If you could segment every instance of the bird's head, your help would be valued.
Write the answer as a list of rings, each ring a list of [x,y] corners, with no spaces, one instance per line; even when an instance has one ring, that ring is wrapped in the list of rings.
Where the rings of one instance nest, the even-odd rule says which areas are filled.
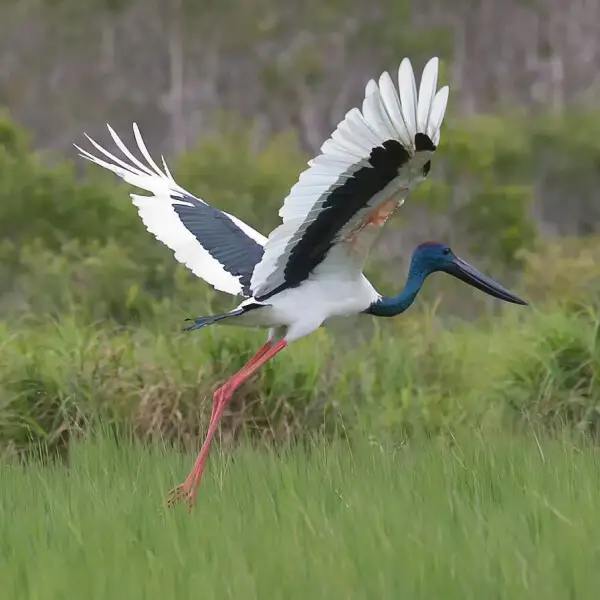
[[[492,296],[511,303],[526,305],[527,302],[515,295],[499,284],[477,270],[465,261],[455,255],[453,251],[445,244],[434,242],[425,242],[417,247],[413,253],[410,270],[415,274],[420,274],[425,277],[437,271],[443,271],[480,290]]]

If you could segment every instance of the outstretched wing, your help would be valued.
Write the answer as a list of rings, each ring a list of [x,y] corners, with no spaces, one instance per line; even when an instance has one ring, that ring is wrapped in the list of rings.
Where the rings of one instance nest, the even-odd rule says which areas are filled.
[[[433,58],[425,65],[418,94],[412,66],[407,58],[399,66],[397,91],[389,74],[384,72],[377,83],[371,79],[366,88],[362,111],[351,109],[329,139],[323,144],[320,155],[310,161],[309,166],[291,190],[279,212],[282,222],[268,237],[263,258],[253,272],[250,290],[257,299],[265,299],[285,289],[296,286],[310,276],[332,276],[341,272],[360,273],[371,245],[385,222],[402,203],[410,191],[423,181],[429,170],[430,160],[439,142],[441,126],[446,109],[449,91],[447,86],[436,92],[438,75],[438,58]]]
[[[262,259],[266,238],[239,219],[215,208],[192,195],[175,182],[163,158],[163,172],[149,154],[138,127],[134,122],[133,129],[138,147],[147,164],[143,163],[131,153],[109,124],[110,135],[129,162],[116,157],[86,135],[89,141],[103,158],[98,157],[75,145],[82,157],[113,172],[128,183],[151,193],[150,197],[131,193],[132,200],[146,228],[160,241],[172,250],[176,259],[218,290],[235,295],[250,296],[250,280],[256,264]]]

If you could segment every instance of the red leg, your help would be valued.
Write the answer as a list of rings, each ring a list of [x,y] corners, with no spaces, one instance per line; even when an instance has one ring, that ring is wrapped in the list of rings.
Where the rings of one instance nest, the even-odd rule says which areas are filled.
[[[237,388],[264,365],[268,361],[287,346],[286,340],[281,340],[275,344],[266,349],[264,347],[237,373],[233,376],[220,388],[214,393],[213,414],[205,439],[200,452],[190,473],[185,482],[170,493],[169,506],[180,501],[186,500],[190,510],[194,503],[196,494],[202,477],[212,441],[225,408]]]
[[[233,376],[223,385],[215,391],[213,399],[213,404],[208,431],[212,428],[216,431],[216,424],[213,426],[217,412],[222,400],[224,391],[226,390],[228,384],[230,384],[234,377],[239,377],[256,363],[271,347],[272,343],[268,340],[247,363]],[[203,470],[206,460],[206,456],[203,463],[200,462],[200,457],[198,457],[192,470],[183,484],[174,490],[182,491],[191,489],[195,473],[199,470]]]
[[[272,345],[271,341],[267,341],[247,363],[236,374],[237,377],[244,370],[249,368],[267,352]],[[211,425],[218,407],[220,396],[215,393],[213,400],[213,404],[209,426]]]
[[[217,412],[228,384],[230,384],[234,377],[238,378],[258,361],[270,348],[272,343],[268,340],[247,363],[233,376],[223,385],[215,391],[213,399],[213,404],[208,431],[210,431],[213,426]],[[190,489],[193,482],[195,473],[199,470],[203,470],[206,459],[201,464],[199,457],[196,461],[194,467],[186,479],[182,487],[185,489]],[[216,423],[213,428],[216,432]]]

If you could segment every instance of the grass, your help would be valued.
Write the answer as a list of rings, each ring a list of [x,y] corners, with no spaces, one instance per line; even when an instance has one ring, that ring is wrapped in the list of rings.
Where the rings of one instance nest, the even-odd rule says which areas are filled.
[[[600,315],[596,305],[581,308],[550,307],[506,312],[497,317],[472,323],[448,323],[434,313],[420,311],[383,323],[362,322],[375,327],[358,339],[321,330],[297,342],[271,362],[235,394],[223,424],[230,434],[251,431],[279,440],[316,431],[333,433],[341,427],[371,432],[378,439],[424,431],[434,433],[458,426],[512,425],[524,420],[547,424],[566,423],[598,435],[600,428],[600,363],[598,350]],[[112,323],[91,324],[69,315],[43,321],[34,316],[20,321],[0,321],[0,451],[23,450],[33,441],[54,445],[66,444],[71,434],[96,421],[129,424],[139,437],[195,442],[210,412],[212,392],[244,363],[264,341],[264,333],[215,326],[199,332],[178,332],[172,324],[182,322],[178,315],[166,316],[163,324],[140,323],[126,328]]]
[[[165,492],[185,475],[192,459],[157,443],[144,447],[138,442],[115,442],[106,436],[73,443],[68,464],[3,464],[0,492],[0,583],[2,596],[12,600],[105,599],[229,598],[312,599],[431,598],[448,600],[596,598],[600,583],[600,516],[600,452],[595,446],[560,435],[553,437],[496,433],[483,436],[474,430],[445,439],[416,440],[392,450],[362,443],[316,441],[309,445],[271,451],[244,444],[229,453],[214,452],[195,510],[190,516],[183,507],[169,511],[164,507]]]

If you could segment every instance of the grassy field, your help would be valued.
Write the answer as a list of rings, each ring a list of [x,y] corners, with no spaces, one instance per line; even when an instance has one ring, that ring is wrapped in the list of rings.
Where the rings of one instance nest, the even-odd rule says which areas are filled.
[[[417,312],[405,318],[378,323],[369,334],[349,336],[322,330],[297,342],[267,365],[235,394],[223,424],[229,433],[252,432],[279,440],[314,432],[367,431],[379,440],[415,432],[433,433],[462,426],[500,428],[522,422],[552,427],[565,424],[600,436],[600,311],[596,304],[575,308],[527,309],[472,323],[446,322],[434,314]],[[264,333],[217,327],[193,333],[173,331],[173,323],[183,323],[183,316],[167,316],[161,326],[144,323],[126,327],[108,323],[90,324],[72,315],[44,321],[36,318],[0,322],[0,454],[25,449],[35,442],[56,446],[93,422],[131,426],[140,438],[156,437],[165,440],[195,443],[210,415],[213,391],[244,364],[264,342]]]
[[[165,493],[186,474],[192,459],[157,445],[145,448],[136,443],[117,443],[106,437],[73,445],[68,465],[3,464],[0,494],[0,583],[2,597],[13,599],[177,599],[196,598],[343,599],[404,598],[453,599],[596,598],[600,583],[600,451],[593,446],[567,439],[496,433],[483,436],[473,431],[445,440],[415,441],[388,451],[376,445],[316,442],[308,448],[291,448],[275,452],[243,445],[232,451],[215,452],[194,512],[189,516],[184,506],[168,511],[165,506]]]

